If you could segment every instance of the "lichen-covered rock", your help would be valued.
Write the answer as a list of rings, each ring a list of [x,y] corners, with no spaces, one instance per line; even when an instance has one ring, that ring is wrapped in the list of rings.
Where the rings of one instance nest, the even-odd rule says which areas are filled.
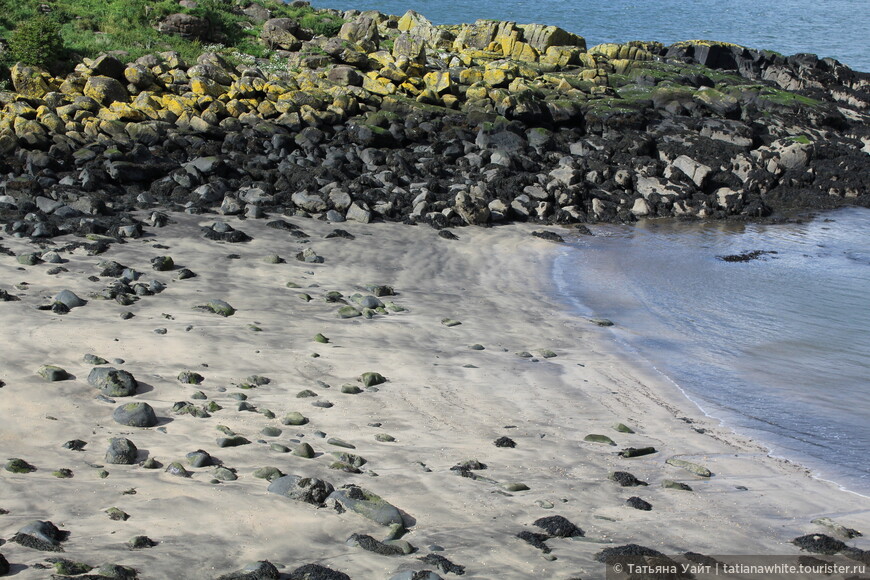
[[[36,467],[35,467],[24,460],[19,458],[13,458],[8,460],[4,467],[7,472],[22,474],[36,471]]]
[[[217,314],[224,317],[232,316],[237,310],[224,300],[214,299],[204,304],[196,306],[196,308]]]
[[[124,103],[129,101],[129,94],[124,86],[116,79],[109,77],[97,75],[88,78],[83,90],[84,94],[102,105],[108,106],[117,102]]]
[[[12,83],[15,91],[25,97],[32,98],[42,98],[45,94],[51,90],[46,80],[47,73],[38,68],[26,65],[20,62],[13,65],[9,70]]]
[[[90,372],[88,378],[88,383],[97,388],[109,397],[124,397],[136,395],[138,383],[131,373],[124,370],[120,370],[110,367],[95,367]]]

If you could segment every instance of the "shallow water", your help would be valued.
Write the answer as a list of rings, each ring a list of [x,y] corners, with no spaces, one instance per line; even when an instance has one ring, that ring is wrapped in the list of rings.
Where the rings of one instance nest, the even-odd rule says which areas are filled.
[[[643,222],[634,226],[596,226],[594,237],[580,237],[561,252],[554,264],[554,278],[559,295],[581,315],[613,319],[612,340],[671,379],[707,414],[767,445],[774,454],[803,463],[819,477],[831,480],[855,492],[870,494],[870,367],[870,210],[856,208],[836,211],[806,223],[777,226]],[[746,262],[726,262],[718,257],[756,250],[774,252]]]
[[[436,24],[457,24],[482,19],[510,20],[519,23],[538,23],[558,26],[585,37],[589,46],[605,42],[626,42],[632,40],[660,41],[666,44],[698,38],[732,42],[755,48],[774,50],[788,55],[804,52],[833,57],[857,70],[870,71],[870,43],[867,32],[870,28],[870,11],[866,0],[832,0],[828,2],[809,2],[805,0],[781,0],[777,2],[759,2],[755,0],[698,0],[688,3],[683,0],[640,1],[636,0],[540,0],[533,2],[510,0],[499,2],[454,2],[439,0],[401,2],[396,0],[314,0],[313,5],[322,8],[373,10],[400,15],[412,8]]]

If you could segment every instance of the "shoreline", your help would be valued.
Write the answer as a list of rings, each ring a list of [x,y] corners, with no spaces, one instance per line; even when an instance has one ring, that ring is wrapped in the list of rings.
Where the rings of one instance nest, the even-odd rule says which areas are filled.
[[[845,483],[826,472],[827,463],[820,459],[771,440],[777,437],[789,437],[739,423],[739,417],[746,418],[746,413],[733,410],[729,412],[722,409],[715,403],[694,395],[680,384],[679,374],[675,369],[661,368],[654,361],[649,359],[650,353],[644,354],[639,346],[630,342],[631,335],[637,337],[640,331],[618,324],[615,328],[607,329],[612,335],[605,341],[620,350],[626,361],[638,360],[664,382],[667,388],[675,389],[693,408],[695,412],[744,438],[749,438],[764,447],[769,457],[791,463],[807,471],[815,479],[835,485],[841,490],[865,499],[870,498],[867,491],[860,490],[861,479],[859,475],[846,478]],[[590,319],[609,316],[607,312],[597,312],[574,296],[568,288],[570,281],[561,270],[576,262],[570,256],[583,250],[575,244],[582,241],[582,236],[575,239],[567,239],[567,247],[554,261],[551,274],[557,301],[561,295],[566,294],[562,301],[567,309],[574,312],[580,317]],[[833,221],[842,209],[824,212],[802,213],[782,216],[781,221],[772,223],[779,225],[798,224],[813,221],[820,222]],[[674,222],[666,218],[652,221]],[[649,327],[642,332],[652,332]],[[568,262],[560,265],[560,260]]]
[[[22,267],[13,256],[0,256],[5,280],[30,283],[24,290],[3,286],[22,300],[0,304],[5,327],[22,329],[6,352],[0,401],[4,416],[16,416],[0,430],[3,457],[21,457],[38,469],[22,475],[2,470],[0,536],[8,540],[0,548],[22,579],[45,577],[35,565],[56,554],[33,550],[9,541],[20,527],[34,519],[49,520],[70,533],[62,557],[95,565],[108,561],[138,569],[141,578],[169,577],[184,565],[187,578],[214,578],[258,560],[270,560],[284,575],[307,563],[317,563],[355,578],[389,578],[409,570],[442,570],[417,558],[435,554],[464,567],[467,578],[604,577],[604,567],[595,559],[602,549],[637,543],[668,554],[803,554],[788,542],[807,533],[831,533],[810,521],[824,515],[849,528],[870,529],[870,507],[770,457],[757,446],[686,410],[687,405],[636,364],[627,363],[599,338],[602,330],[556,306],[548,273],[555,245],[531,236],[532,224],[456,230],[459,240],[444,239],[433,229],[395,224],[337,224],[287,217],[296,230],[265,228],[263,220],[226,220],[254,240],[237,244],[202,239],[200,229],[218,216],[171,214],[174,223],[92,257],[82,248],[62,253],[67,271],[49,275],[50,264]],[[354,532],[384,540],[389,530],[350,511],[338,514],[330,500],[320,508],[267,492],[268,482],[252,474],[265,466],[342,486],[352,482],[401,509],[413,555],[383,556],[345,542]],[[109,363],[129,371],[145,386],[131,400],[150,402],[160,420],[155,428],[122,427],[112,420],[114,405],[99,401],[87,381],[86,352],[125,363]],[[94,299],[64,315],[33,310],[65,286],[83,298],[112,281],[110,275],[88,280],[103,260],[115,260],[143,273],[141,280],[162,279],[167,289],[126,306]],[[390,285],[397,296],[382,298],[408,310],[339,320],[336,304],[322,300],[332,290],[348,298],[371,284]],[[541,533],[534,521],[558,514],[583,529],[584,537],[547,539],[547,554],[516,537],[519,532]],[[108,437],[128,436],[142,451],[137,459],[155,458],[165,465],[159,470],[103,462]],[[201,448],[235,470],[239,480],[211,484],[215,467],[191,467],[184,454]],[[175,401],[223,406],[206,419],[172,412]],[[355,395],[343,389],[369,370],[382,373],[388,381]],[[195,310],[192,306],[219,297],[238,311],[228,318]],[[330,467],[336,451],[366,458],[358,474]],[[710,467],[714,477],[703,478],[664,462],[673,456]],[[75,378],[49,383],[35,373],[42,363],[62,366]],[[222,424],[252,442],[236,448],[214,445]],[[649,486],[623,488],[607,478],[613,471],[628,471]],[[313,460],[275,451],[273,443],[295,448],[306,441],[316,450]],[[617,456],[618,449],[654,445],[658,453],[629,459]],[[123,542],[140,533],[159,543],[155,547],[130,551]],[[154,255],[172,255],[176,269],[157,273],[149,265]],[[308,425],[286,426],[280,419],[295,409],[310,419]],[[326,261],[303,264],[293,256],[308,247]],[[192,477],[183,479],[163,471],[172,461],[180,461]],[[271,383],[247,389],[238,386],[254,374],[271,378]],[[459,472],[450,468],[473,458],[489,468]],[[8,237],[1,242],[21,255],[32,243]],[[75,437],[88,442],[83,452],[64,450],[60,444]],[[652,512],[624,505],[629,495],[650,501]],[[113,506],[130,514],[129,521],[113,521],[103,512]],[[200,385],[179,382],[185,369],[205,376]],[[665,479],[688,483],[694,492],[661,488]],[[608,434],[617,446],[583,440],[589,434]],[[65,465],[75,473],[72,479],[54,478],[50,471]],[[325,238],[337,225],[356,239]],[[861,551],[870,548],[866,537],[846,542]],[[333,437],[355,445],[350,451],[327,443]],[[611,429],[617,421],[634,428],[633,435]],[[492,445],[501,436],[515,441],[515,448]],[[189,268],[197,277],[177,279],[180,268]],[[296,398],[302,390],[315,391],[316,398]],[[330,401],[333,408],[315,407],[309,401]],[[264,435],[264,427],[279,428],[281,435]],[[117,316],[125,309],[136,315],[126,321]],[[285,262],[263,260],[277,253]],[[54,239],[48,247],[75,239]],[[302,229],[310,238],[290,236]],[[320,332],[328,343],[312,340]]]

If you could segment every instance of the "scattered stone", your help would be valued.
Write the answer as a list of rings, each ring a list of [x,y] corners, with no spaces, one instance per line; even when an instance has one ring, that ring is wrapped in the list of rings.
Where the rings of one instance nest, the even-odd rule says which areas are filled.
[[[107,360],[95,355],[88,353],[83,356],[83,362],[95,366],[101,365],[108,364]]]
[[[350,449],[355,449],[354,445],[339,438],[332,437],[327,439],[327,443],[335,446]]]
[[[210,466],[214,464],[214,461],[211,455],[202,449],[185,454],[189,465],[195,468]]]
[[[691,487],[687,484],[668,479],[662,480],[662,486],[663,488],[680,490],[685,491],[693,491]]]
[[[187,384],[193,384],[197,385],[202,383],[205,379],[201,374],[191,371],[182,371],[177,378],[180,383]]]
[[[172,462],[165,470],[165,472],[177,477],[190,478],[193,474],[185,468],[180,462]]]
[[[236,481],[238,478],[234,470],[223,466],[217,466],[212,473],[213,478],[219,481]]]
[[[130,515],[116,507],[111,507],[106,510],[107,514],[111,520],[120,521],[125,521],[129,519]]]
[[[712,472],[708,469],[697,464],[676,458],[668,458],[665,463],[687,470],[699,476],[708,478],[712,476]]]
[[[628,458],[638,457],[656,453],[657,451],[654,447],[650,447],[638,448],[629,447],[620,451],[619,454],[621,457]]]
[[[152,407],[148,403],[140,402],[133,402],[117,407],[113,413],[113,419],[121,425],[146,428],[156,426],[158,422],[156,415]]]
[[[516,448],[516,442],[510,438],[503,435],[494,441],[494,446],[502,448]]]
[[[648,558],[665,560],[670,560],[664,554],[653,549],[634,544],[630,544],[621,546],[602,549],[595,557],[596,561],[610,565],[617,564],[633,563],[638,564],[646,564],[649,562]]]
[[[346,384],[341,387],[340,391],[345,394],[359,394],[365,391],[356,385],[350,384]]]
[[[633,474],[622,471],[611,472],[608,478],[618,483],[623,487],[642,486],[647,486],[647,483],[636,478]]]
[[[341,489],[333,491],[329,496],[346,509],[357,513],[384,526],[398,525],[404,527],[404,521],[400,512],[396,507],[369,491],[354,485],[346,485]]]
[[[66,540],[69,536],[69,532],[63,531],[58,528],[50,521],[43,521],[37,520],[29,523],[20,529],[10,540],[28,548],[44,551],[60,552],[64,551],[60,543]]]
[[[56,559],[50,559],[52,562],[56,573],[65,576],[75,576],[85,574],[94,569],[90,565],[61,558]]]
[[[307,424],[310,420],[304,416],[300,413],[296,411],[288,412],[282,420],[282,424],[290,426],[299,426]]]
[[[441,320],[441,322],[444,326],[450,327],[454,327],[463,324],[459,321],[448,318],[445,318]]]
[[[111,438],[109,442],[109,447],[106,453],[105,458],[106,463],[112,464],[131,465],[135,463],[138,455],[138,450],[130,439],[120,438]]]
[[[718,256],[716,257],[719,259],[726,262],[745,262],[759,259],[766,255],[777,254],[777,251],[763,250],[754,250],[752,251],[748,251],[738,254]]]
[[[329,482],[314,478],[310,478],[293,475],[286,475],[276,479],[269,484],[268,492],[284,496],[294,500],[316,505],[322,505],[326,500],[334,491],[334,487]]]
[[[397,556],[404,555],[410,552],[406,552],[403,546],[394,544],[388,544],[377,540],[369,535],[359,534],[355,533],[349,537],[346,543],[351,546],[355,547],[359,547],[363,549],[380,555],[393,556]]]
[[[844,550],[848,547],[844,542],[823,534],[809,534],[794,539],[790,542],[807,552],[829,555],[833,555]]]
[[[52,365],[43,365],[38,369],[37,374],[47,381],[52,382],[63,381],[72,378],[70,374],[64,369],[60,367]]]
[[[74,474],[72,470],[67,468],[61,468],[52,472],[52,475],[60,479],[67,479],[72,478]]]
[[[465,575],[465,567],[460,565],[455,564],[445,557],[438,554],[427,554],[427,555],[418,559],[427,564],[434,566],[444,573],[450,573],[458,575]]]
[[[629,498],[626,502],[630,507],[640,510],[645,511],[652,511],[652,505],[639,497],[634,496]]]
[[[235,447],[250,444],[251,441],[242,436],[236,436],[220,438],[216,440],[218,447],[222,448],[231,447]]]
[[[598,326],[603,327],[609,327],[615,325],[611,320],[602,318],[593,318],[588,320],[589,322]]]
[[[268,437],[276,437],[282,435],[282,430],[276,427],[270,426],[265,426],[261,431],[261,435]]]
[[[152,258],[150,262],[153,269],[157,271],[171,271],[175,266],[174,261],[171,257],[167,256],[157,256],[159,257]]]
[[[87,444],[86,442],[78,439],[74,439],[66,442],[63,445],[64,448],[75,451],[82,451]]]
[[[526,542],[536,548],[540,550],[545,554],[549,554],[552,550],[545,543],[546,540],[551,539],[549,535],[532,532],[525,530],[523,530],[516,535],[516,537]]]
[[[554,232],[548,231],[533,231],[531,235],[538,238],[558,243],[564,243],[565,240],[559,235]]]
[[[310,459],[315,457],[316,454],[310,444],[304,442],[301,443],[293,450],[292,455],[298,457]]]
[[[236,309],[226,302],[218,299],[208,301],[206,304],[198,305],[195,308],[214,313],[224,317],[232,316],[236,311]]]
[[[306,564],[292,571],[289,576],[289,580],[351,580],[350,576],[341,572],[333,570],[327,567],[316,564]]]
[[[88,383],[94,387],[101,390],[102,393],[110,397],[124,397],[136,395],[138,383],[131,373],[124,370],[120,370],[110,367],[96,367],[89,372]]]
[[[588,434],[584,439],[584,441],[591,442],[606,444],[612,446],[616,446],[616,443],[609,437],[605,435],[597,434]]]
[[[227,574],[219,576],[216,580],[276,580],[280,578],[281,574],[275,565],[267,561],[260,561],[248,564],[240,570]]]
[[[320,343],[326,344],[330,342],[329,338],[326,337],[322,334],[318,333],[314,338],[314,341]]]
[[[838,523],[827,517],[823,517],[812,520],[812,523],[829,528],[835,534],[847,539],[851,539],[862,536],[862,533],[854,529],[848,528]]]
[[[528,491],[530,488],[526,484],[517,482],[509,482],[507,483],[503,483],[500,487],[506,491],[511,492]]]
[[[358,380],[363,383],[364,387],[369,387],[385,383],[387,379],[379,373],[375,372],[365,372],[360,376]]]
[[[395,442],[396,438],[388,434],[384,433],[377,433],[375,436],[375,440],[381,442]]]
[[[296,394],[296,398],[309,398],[315,397],[319,396],[313,391],[309,389],[305,389]]]
[[[451,231],[447,230],[441,230],[438,232],[438,236],[444,239],[451,240],[458,240],[460,239],[456,234]]]
[[[264,479],[271,482],[285,475],[277,468],[269,466],[271,467],[264,467],[256,469],[253,473],[253,477],[260,479]]]
[[[358,310],[355,307],[348,305],[339,308],[337,315],[340,318],[344,319],[357,317],[362,316],[362,312]]]
[[[157,546],[159,542],[152,540],[148,536],[140,535],[141,536],[136,536],[131,539],[127,543],[130,549],[143,549],[152,547]]]
[[[296,260],[307,263],[321,263],[326,262],[324,258],[316,254],[314,250],[310,248],[305,248],[304,250],[296,255]]]
[[[631,434],[635,433],[635,431],[622,423],[617,423],[612,426],[612,428],[618,432]]]
[[[542,529],[548,534],[553,537],[582,537],[586,534],[577,526],[564,517],[559,515],[555,515],[538,519],[533,524]]]
[[[29,473],[37,470],[37,468],[24,460],[19,458],[12,458],[5,465],[5,470],[14,473],[20,474]]]

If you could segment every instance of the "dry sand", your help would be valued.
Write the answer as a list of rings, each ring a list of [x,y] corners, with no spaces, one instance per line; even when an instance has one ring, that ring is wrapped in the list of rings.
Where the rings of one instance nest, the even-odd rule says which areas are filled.
[[[0,304],[3,344],[0,359],[0,459],[23,458],[38,469],[30,474],[0,473],[0,536],[8,541],[0,549],[18,579],[47,578],[46,557],[63,557],[93,565],[111,562],[136,568],[140,578],[213,578],[258,560],[271,560],[285,575],[305,563],[319,563],[358,579],[387,579],[399,571],[428,569],[455,578],[416,559],[433,551],[466,568],[464,578],[603,578],[605,568],[593,558],[603,548],[635,543],[669,554],[800,554],[790,540],[808,533],[831,533],[810,520],[826,516],[850,528],[870,531],[870,501],[809,477],[802,468],[766,456],[764,449],[706,419],[670,385],[613,349],[606,330],[570,314],[550,292],[550,260],[558,246],[530,236],[529,226],[456,230],[460,240],[442,239],[433,229],[392,224],[335,224],[287,217],[312,237],[302,240],[257,221],[227,220],[255,239],[239,245],[205,240],[198,231],[215,217],[177,214],[170,225],[92,257],[82,248],[63,253],[65,272],[49,275],[50,264],[22,267],[14,256],[0,255],[0,287],[22,299]],[[352,482],[383,497],[406,513],[407,539],[418,551],[410,556],[381,556],[345,543],[353,532],[384,539],[388,530],[351,511],[341,514],[266,492],[269,482],[253,477],[254,469],[272,465],[284,473],[326,479],[337,488]],[[158,428],[129,428],[112,421],[112,410],[131,399],[103,402],[88,381],[87,352],[133,374],[144,386],[132,400],[149,402],[161,420]],[[139,461],[152,456],[166,466],[201,448],[238,472],[238,481],[211,483],[213,467],[197,468],[189,479],[135,465],[107,465],[104,458],[110,436],[130,438],[140,450]],[[102,260],[114,260],[166,283],[166,290],[128,306],[88,296],[105,288],[112,278],[95,279]],[[369,318],[340,319],[323,297],[329,291],[367,294],[368,284],[392,285],[398,295],[387,298],[408,310]],[[37,551],[7,540],[32,520],[49,520],[70,534],[62,554]],[[532,522],[551,515],[562,515],[585,531],[585,538],[548,540],[549,557],[515,536],[521,531],[542,532]],[[331,469],[330,436],[349,441],[367,462],[359,475]],[[65,288],[90,301],[64,315],[35,310]],[[206,419],[171,413],[177,401],[216,402],[224,408]],[[376,390],[350,395],[339,390],[370,370],[389,379]],[[175,281],[176,272],[153,272],[150,259],[165,254],[198,276]],[[471,458],[489,465],[477,473],[498,483],[461,477],[449,468]],[[192,308],[214,298],[228,301],[238,312],[226,318]],[[319,455],[308,460],[270,449],[273,441],[292,447],[307,441]],[[664,463],[674,456],[708,467],[715,475],[706,479]],[[253,441],[239,448],[218,448],[221,424]],[[50,383],[36,374],[42,364],[59,365],[75,378]],[[624,488],[607,478],[611,471],[629,471],[650,486]],[[0,243],[19,254],[38,250],[31,243],[6,236]],[[618,449],[654,446],[658,453],[630,459],[617,456]],[[149,549],[129,550],[126,541],[143,534],[160,543]],[[326,259],[322,264],[301,263],[294,256],[307,246]],[[272,383],[244,391],[237,385],[253,374],[269,377]],[[281,417],[297,410],[311,420],[304,426],[282,426]],[[204,375],[201,386],[181,384],[176,378],[185,369]],[[652,503],[652,511],[640,511],[625,504],[632,495]],[[688,483],[694,492],[661,488],[664,478]],[[244,393],[257,411],[238,411],[234,393]],[[583,441],[591,433],[609,435],[618,446]],[[353,233],[357,239],[324,238],[335,226]],[[104,511],[115,506],[131,515],[127,521],[114,521]],[[77,438],[88,442],[83,452],[64,449],[63,443]],[[516,448],[497,448],[492,442],[503,435],[515,440]],[[506,492],[499,483],[524,483],[528,491]],[[283,429],[277,438],[259,434],[265,425]],[[52,476],[59,467],[73,470],[70,480]],[[866,537],[846,542],[860,549],[870,548]],[[614,431],[617,421],[632,427],[634,435]],[[262,259],[276,253],[287,261],[271,265]],[[304,388],[314,390],[318,398],[296,398]],[[330,400],[332,409],[311,406],[315,400]],[[318,332],[331,339],[327,345],[312,340]],[[53,239],[47,249],[77,240]],[[462,323],[451,328],[441,323],[446,317]],[[394,442],[377,441],[383,432],[396,438]],[[190,398],[200,389],[208,400]]]

